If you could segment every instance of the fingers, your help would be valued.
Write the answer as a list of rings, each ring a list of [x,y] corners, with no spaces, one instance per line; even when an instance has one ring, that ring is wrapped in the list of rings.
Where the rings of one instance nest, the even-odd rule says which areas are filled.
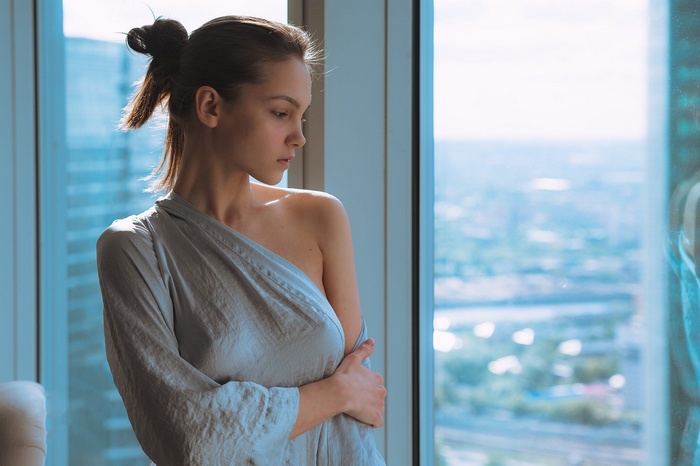
[[[342,384],[346,391],[348,399],[348,406],[344,412],[362,422],[375,428],[382,427],[384,423],[383,415],[387,390],[383,383],[383,377],[378,373],[372,371],[363,366],[362,362],[372,354],[376,345],[373,339],[363,341],[352,353],[348,354],[333,376],[344,378]]]
[[[360,360],[364,360],[371,355],[375,348],[375,341],[371,338],[366,340],[352,353],[360,358]]]
[[[374,396],[378,398],[376,401],[375,410],[372,421],[370,424],[373,428],[378,428],[383,426],[384,422],[383,414],[385,407],[385,399],[387,394],[387,390],[383,384],[383,379],[380,374],[376,373],[372,373],[373,377],[376,384]]]
[[[379,420],[374,423],[370,424],[370,427],[375,428],[375,429],[378,428],[382,427],[384,423],[384,420],[383,415],[380,415],[378,419]]]
[[[371,415],[370,420],[368,423],[371,427],[376,428],[382,427],[384,424],[384,403],[382,398],[382,400]]]

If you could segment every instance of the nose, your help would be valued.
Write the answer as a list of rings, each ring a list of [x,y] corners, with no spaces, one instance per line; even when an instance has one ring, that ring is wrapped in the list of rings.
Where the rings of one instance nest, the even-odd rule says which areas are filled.
[[[306,139],[303,133],[303,122],[299,122],[301,123],[295,129],[288,137],[288,143],[294,147],[299,148],[305,145]]]

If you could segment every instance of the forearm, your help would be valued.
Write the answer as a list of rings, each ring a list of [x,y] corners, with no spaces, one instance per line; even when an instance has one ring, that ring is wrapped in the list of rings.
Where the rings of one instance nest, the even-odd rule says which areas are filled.
[[[299,408],[296,421],[292,430],[290,437],[292,439],[298,436],[338,414],[344,412],[347,406],[347,400],[343,397],[344,389],[338,382],[338,376],[331,376],[331,377],[312,383],[303,386],[299,388]]]
[[[386,390],[381,376],[367,369],[362,363],[374,351],[375,343],[371,338],[364,342],[354,351],[344,358],[337,370],[331,377],[303,386],[299,388],[299,407],[297,417],[290,438],[294,438],[321,423],[340,413],[348,414],[359,421],[379,428],[383,423],[384,400],[386,396]]]

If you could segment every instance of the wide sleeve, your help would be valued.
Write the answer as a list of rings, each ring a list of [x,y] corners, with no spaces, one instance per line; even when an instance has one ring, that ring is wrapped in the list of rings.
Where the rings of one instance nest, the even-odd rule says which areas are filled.
[[[236,465],[240,464],[281,465],[298,412],[299,397],[298,388],[267,388],[250,382],[230,382],[220,385],[180,357],[173,327],[174,316],[169,292],[159,268],[151,234],[146,226],[133,220],[117,222],[102,234],[97,244],[97,261],[104,306],[104,324],[107,358],[117,388],[122,398],[137,438],[146,454],[159,466],[196,465]]]

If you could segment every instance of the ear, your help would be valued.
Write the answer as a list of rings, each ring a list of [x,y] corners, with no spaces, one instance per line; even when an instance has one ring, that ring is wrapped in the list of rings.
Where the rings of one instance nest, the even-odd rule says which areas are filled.
[[[216,90],[209,86],[203,86],[198,88],[195,95],[195,109],[198,120],[206,126],[210,128],[215,128],[218,124],[221,114],[223,101],[221,96]]]

